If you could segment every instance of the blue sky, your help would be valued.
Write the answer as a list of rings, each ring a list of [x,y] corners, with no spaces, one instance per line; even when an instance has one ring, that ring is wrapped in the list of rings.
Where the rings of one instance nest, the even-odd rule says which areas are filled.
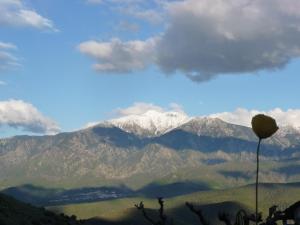
[[[248,116],[254,111],[272,112],[275,117],[274,109],[280,109],[279,116],[286,119],[286,123],[300,124],[299,78],[300,64],[300,4],[295,0],[287,0],[284,5],[278,0],[255,1],[183,0],[179,1],[157,0],[150,1],[132,0],[122,1],[118,0],[88,1],[84,0],[64,1],[55,0],[33,1],[0,0],[0,138],[18,134],[41,134],[80,129],[90,122],[112,118],[116,109],[125,109],[137,103],[153,104],[168,110],[171,103],[176,103],[190,116],[226,113],[236,117],[235,121],[242,119],[236,109],[245,109]]]

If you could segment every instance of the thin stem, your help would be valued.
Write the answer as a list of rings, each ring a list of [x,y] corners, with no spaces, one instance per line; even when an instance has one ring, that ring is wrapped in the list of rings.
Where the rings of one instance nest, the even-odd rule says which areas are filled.
[[[261,141],[262,140],[260,137],[257,147],[257,160],[256,164],[257,162],[256,178],[256,194],[255,192],[256,196],[254,197],[256,197],[255,202],[255,213],[256,225],[258,224],[258,183],[259,167],[259,153]]]

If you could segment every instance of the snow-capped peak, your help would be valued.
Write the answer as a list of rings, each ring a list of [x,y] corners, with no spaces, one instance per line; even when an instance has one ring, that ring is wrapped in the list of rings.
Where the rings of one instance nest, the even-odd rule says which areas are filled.
[[[279,130],[276,133],[277,136],[281,136],[282,137],[288,135],[294,134],[298,134],[298,136],[300,132],[300,128],[299,127],[295,127],[290,125],[282,125],[284,126],[279,126]]]
[[[170,111],[166,112],[162,112],[154,110],[149,110],[144,113],[137,115],[128,115],[120,118],[114,119],[107,121],[113,125],[122,129],[128,132],[137,133],[139,134],[158,135],[162,134],[179,126],[189,121],[190,119],[186,114],[182,112]]]

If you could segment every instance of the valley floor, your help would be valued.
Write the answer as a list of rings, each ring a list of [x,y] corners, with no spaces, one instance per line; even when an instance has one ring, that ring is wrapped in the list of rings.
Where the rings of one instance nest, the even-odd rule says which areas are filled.
[[[165,199],[166,213],[176,221],[176,224],[198,224],[197,218],[184,206],[185,202],[192,202],[199,207],[203,209],[203,213],[215,223],[218,212],[226,212],[234,215],[239,209],[243,208],[253,213],[254,204],[254,185],[248,185],[242,187],[220,190],[201,191],[190,194]],[[151,212],[157,211],[158,207],[157,200],[152,198],[133,197],[106,201],[58,206],[49,207],[48,209],[57,212],[62,212],[68,215],[74,214],[80,219],[96,218],[102,225],[105,221],[117,224],[146,224],[140,213],[133,206],[143,200],[146,208]],[[267,216],[269,207],[273,205],[278,205],[280,209],[284,209],[296,202],[300,200],[300,183],[291,183],[289,184],[260,184],[259,195],[259,208],[263,213],[264,218]]]

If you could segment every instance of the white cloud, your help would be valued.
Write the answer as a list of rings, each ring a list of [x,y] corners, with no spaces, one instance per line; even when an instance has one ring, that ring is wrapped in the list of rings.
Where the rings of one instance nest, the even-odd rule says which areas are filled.
[[[279,108],[272,109],[267,111],[249,110],[241,108],[237,108],[234,112],[226,112],[218,113],[210,115],[209,116],[213,118],[219,118],[225,121],[230,123],[242,125],[250,127],[251,125],[251,121],[253,116],[260,113],[268,115],[276,119],[277,122],[279,126],[291,126],[296,128],[300,128],[300,109],[289,109],[285,111]]]
[[[150,22],[154,24],[155,24],[159,23],[163,21],[163,16],[161,12],[156,9],[144,9],[136,5],[133,5],[123,8],[120,9],[121,12],[132,17]]]
[[[87,0],[86,2],[90,4],[99,4],[103,3],[103,0]]]
[[[176,103],[171,103],[167,106],[169,107],[163,107],[156,105],[152,103],[139,102],[135,102],[133,105],[126,108],[119,108],[115,110],[114,109],[114,114],[116,117],[120,117],[132,115],[141,115],[149,111],[164,112],[169,112],[169,111],[182,113],[185,114],[186,114],[184,111],[182,106]]]
[[[170,103],[167,107],[163,107],[156,105],[152,103],[138,102],[134,102],[133,105],[126,108],[118,108],[114,110],[111,114],[113,119],[125,118],[129,116],[139,116],[144,114],[148,112],[154,112],[161,113],[161,116],[165,116],[167,112],[176,112],[180,114],[181,115],[181,119],[183,118],[187,119],[188,118],[187,114],[183,110],[182,106],[176,103]],[[86,128],[94,126],[104,121],[94,121],[86,124],[83,128]]]
[[[263,0],[186,0],[170,3],[166,7],[170,20],[169,25],[158,46],[158,64],[165,73],[172,73],[178,71],[185,73],[189,78],[195,81],[204,81],[212,78],[219,74],[243,73],[254,72],[262,70],[270,70],[282,68],[291,60],[300,56],[300,2],[297,0]]]
[[[85,129],[95,126],[100,123],[102,122],[100,121],[92,121],[94,122],[89,122],[84,125],[81,129]]]
[[[287,65],[290,61],[300,56],[300,4],[299,0],[224,0],[184,0],[178,1],[156,0],[155,12],[164,12],[166,30],[157,38],[151,38],[157,40],[151,46],[152,51],[147,52],[147,58],[144,53],[142,59],[138,64],[125,62],[126,66],[122,66],[109,62],[98,65],[100,72],[106,72],[110,70],[116,72],[130,72],[137,69],[144,69],[146,64],[156,64],[165,74],[172,74],[178,72],[185,74],[190,79],[197,82],[206,81],[219,75],[230,74],[254,73],[259,71],[280,69]],[[135,17],[155,18],[150,9],[146,7],[141,3],[136,3],[122,9]],[[122,42],[118,40],[118,46],[127,46],[127,42]],[[119,47],[113,52],[118,52],[125,47]],[[147,41],[140,41],[138,43],[147,43]],[[115,60],[119,63],[122,60]],[[118,70],[119,66],[123,69]],[[97,58],[101,61],[101,57]]]
[[[182,106],[176,103],[170,103],[169,106],[169,110],[172,111],[181,113],[186,114]]]
[[[0,86],[4,86],[8,84],[7,83],[3,81],[0,80]]]
[[[264,111],[254,110],[256,109],[250,110],[242,108],[238,108],[232,112],[224,112],[212,114],[205,116],[200,116],[203,117],[220,118],[226,122],[241,125],[250,127],[251,123],[252,117],[258,114],[265,114],[275,118],[279,126],[291,126],[296,128],[300,128],[300,109],[289,109],[285,111],[279,108],[275,108],[270,110]],[[141,115],[149,111],[164,112],[172,111],[173,112],[178,112],[187,115],[182,106],[176,103],[170,103],[168,107],[162,107],[151,103],[137,102],[131,106],[126,108],[120,108],[115,110],[114,114],[117,118],[126,116],[135,115]]]
[[[13,68],[18,67],[20,66],[19,59],[14,55],[12,51],[16,50],[17,48],[14,44],[10,43],[2,42],[0,40],[0,72],[5,70]]]
[[[133,4],[144,3],[144,0],[86,0],[87,3],[96,3],[100,4],[106,2],[104,3],[117,4],[128,5]]]
[[[25,131],[36,133],[40,133],[53,134],[59,132],[60,129],[56,122],[46,117],[40,112],[32,104],[25,102],[21,100],[9,100],[5,101],[0,101],[0,126],[7,126],[15,128],[19,128]]]
[[[279,108],[275,108],[270,110],[265,111],[255,110],[256,109],[250,110],[242,108],[238,108],[232,112],[223,112],[206,115],[201,115],[198,117],[203,118],[207,117],[214,118],[218,118],[226,122],[230,123],[244,126],[251,127],[251,123],[252,117],[258,114],[263,114],[268,115],[276,119],[277,124],[281,127],[290,126],[295,128],[300,129],[300,109],[289,109],[285,111]],[[188,115],[184,110],[182,106],[176,103],[170,103],[167,107],[163,107],[156,105],[152,103],[138,102],[134,102],[131,106],[124,108],[118,108],[113,111],[111,117],[113,120],[119,121],[119,119],[128,118],[131,116],[139,116],[147,114],[147,112],[157,112],[157,115],[163,116],[164,113],[171,112],[176,112],[183,116],[187,120],[193,118],[188,116]],[[104,121],[95,121],[88,123],[83,127],[85,128],[92,127]]]
[[[26,7],[22,1],[18,0],[1,0],[0,3],[0,26],[3,25],[21,27],[32,27],[40,29],[44,29],[48,30],[57,31],[52,21],[42,16],[35,11]]]
[[[137,19],[149,22],[155,24],[159,24],[157,23],[163,22],[164,13],[164,8],[163,6],[167,0],[146,0],[148,1],[140,0],[86,0],[86,3],[91,4],[100,4],[107,5],[109,9],[115,12],[121,13],[123,15],[131,17]]]
[[[81,43],[78,47],[80,52],[87,55],[96,60],[96,64],[94,64],[94,69],[99,72],[108,73],[128,73],[136,70],[140,70],[146,68],[154,59],[154,55],[155,47],[157,39],[150,38],[145,41],[141,41],[137,40],[134,41],[124,42],[118,39],[113,39],[108,42],[102,42],[93,40]]]
[[[1,42],[0,40],[0,49],[17,49],[17,48],[14,44],[10,43]]]
[[[122,108],[116,109],[114,114],[118,117],[121,117],[131,115],[140,115],[145,113],[149,111],[163,112],[166,110],[161,107],[153,104],[152,103],[136,102],[131,106],[126,108]]]
[[[117,26],[117,30],[129,32],[138,32],[140,30],[140,26],[139,25],[135,23],[131,23],[127,21],[120,21],[120,22]]]

